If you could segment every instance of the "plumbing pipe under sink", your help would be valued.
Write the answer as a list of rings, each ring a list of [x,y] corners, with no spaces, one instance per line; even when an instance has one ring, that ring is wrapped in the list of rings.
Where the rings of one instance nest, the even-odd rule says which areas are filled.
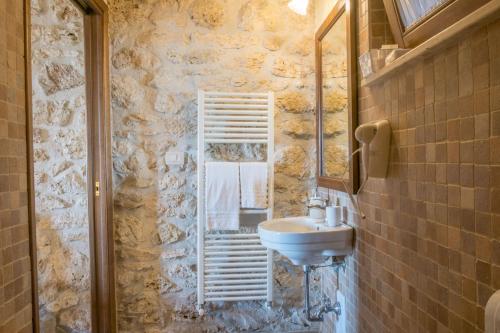
[[[304,274],[304,303],[307,319],[308,321],[313,322],[322,322],[324,319],[324,314],[332,312],[339,316],[341,315],[342,311],[339,301],[332,304],[330,299],[324,295],[320,306],[314,315],[311,313],[312,311],[310,303],[310,275],[311,271],[315,270],[322,267],[333,267],[336,271],[338,273],[339,268],[342,267],[345,269],[345,263],[343,260],[339,261],[336,260],[336,257],[332,257],[332,261],[331,265],[320,266],[306,265],[303,266]]]

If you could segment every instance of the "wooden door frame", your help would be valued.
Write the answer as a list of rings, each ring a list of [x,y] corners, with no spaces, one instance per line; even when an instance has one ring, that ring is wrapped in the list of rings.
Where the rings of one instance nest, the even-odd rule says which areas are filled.
[[[91,300],[92,332],[97,333],[106,332],[116,333],[116,315],[113,230],[112,217],[113,213],[112,184],[111,133],[109,75],[108,7],[103,0],[72,0],[82,11],[84,15],[86,95],[87,109],[88,165],[87,176],[88,190],[91,287]],[[33,327],[36,333],[40,332],[37,275],[37,259],[34,180],[32,95],[31,46],[31,21],[30,0],[24,0],[25,48],[26,123],[28,166],[29,220],[32,285]]]

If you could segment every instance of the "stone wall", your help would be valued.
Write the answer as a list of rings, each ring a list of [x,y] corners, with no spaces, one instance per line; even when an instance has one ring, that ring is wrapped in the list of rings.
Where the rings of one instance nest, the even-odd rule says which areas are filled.
[[[27,155],[26,130],[25,51],[24,46],[25,38],[23,1],[0,0],[0,332],[18,333],[23,332],[33,332],[32,319],[31,276],[28,208]]]
[[[196,297],[196,101],[197,89],[228,91],[274,91],[276,95],[276,171],[275,198],[276,216],[303,214],[307,192],[313,181],[315,164],[313,123],[314,93],[314,32],[313,7],[306,18],[289,11],[285,0],[207,0],[111,0],[110,5],[110,22],[112,81],[113,152],[114,173],[116,258],[118,320],[121,332],[212,332],[261,331],[283,332],[294,329],[309,330],[302,311],[301,268],[292,266],[286,259],[275,258],[275,306],[270,312],[262,303],[223,303],[211,306],[205,318],[199,318],[195,309]],[[234,147],[214,147],[217,156],[238,159],[248,156],[245,151],[252,153],[252,147],[246,147],[242,152]],[[165,165],[165,152],[186,151],[183,165]]]
[[[83,16],[70,0],[32,0],[32,62],[33,102],[35,182],[39,297],[41,326],[44,332],[55,332],[56,327],[65,331],[78,332],[86,332],[90,330],[90,289],[89,234],[87,199],[87,150],[84,63]]]

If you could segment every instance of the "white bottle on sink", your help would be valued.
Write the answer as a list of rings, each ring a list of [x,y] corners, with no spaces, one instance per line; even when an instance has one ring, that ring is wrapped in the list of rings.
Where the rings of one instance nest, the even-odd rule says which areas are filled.
[[[342,207],[340,204],[339,196],[336,199],[335,205],[330,206],[326,207],[326,222],[328,226],[333,227],[338,226],[342,224]]]

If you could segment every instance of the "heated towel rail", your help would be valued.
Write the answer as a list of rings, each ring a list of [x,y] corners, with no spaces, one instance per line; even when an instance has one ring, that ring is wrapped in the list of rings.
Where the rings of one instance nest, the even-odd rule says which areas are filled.
[[[272,303],[272,251],[262,246],[258,234],[239,231],[235,232],[210,232],[205,229],[205,172],[206,144],[262,144],[266,146],[268,171],[268,209],[250,209],[240,210],[240,214],[266,214],[268,219],[273,217],[274,165],[274,96],[272,92],[258,93],[205,92],[199,89],[198,94],[198,182],[197,209],[198,213],[197,232],[197,284],[198,310],[202,315],[204,302],[261,300],[266,301],[269,307]]]

